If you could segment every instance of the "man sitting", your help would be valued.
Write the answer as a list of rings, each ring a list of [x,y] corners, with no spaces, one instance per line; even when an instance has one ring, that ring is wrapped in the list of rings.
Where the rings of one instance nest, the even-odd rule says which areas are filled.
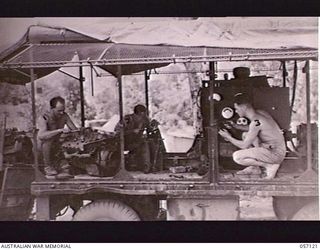
[[[50,111],[46,112],[41,118],[39,124],[39,130],[38,137],[41,141],[41,145],[45,167],[44,169],[46,176],[56,176],[61,179],[67,178],[71,178],[72,176],[70,173],[70,166],[66,160],[58,156],[60,152],[60,145],[59,140],[60,134],[66,130],[64,128],[66,124],[69,130],[76,130],[77,128],[72,121],[67,113],[65,113],[65,101],[62,97],[58,96],[50,99]]]
[[[143,136],[143,133],[146,131],[150,124],[150,121],[147,115],[147,110],[145,106],[141,105],[135,105],[133,114],[129,114],[124,117],[124,121],[123,125],[119,122],[116,126],[114,131],[119,132],[122,126],[124,128],[125,150],[129,150],[135,157],[136,164],[142,164],[144,173],[148,173],[152,171],[152,166],[150,158],[150,150],[148,142]]]
[[[286,152],[286,146],[283,134],[277,123],[275,121],[267,112],[260,110],[255,110],[246,94],[239,93],[235,96],[234,107],[236,112],[241,117],[245,117],[250,120],[249,129],[244,139],[240,140],[233,138],[229,132],[223,129],[219,130],[219,134],[228,141],[242,149],[233,153],[233,160],[240,165],[248,166],[247,168],[241,171],[241,173],[260,173],[260,167],[264,167],[266,171],[266,177],[263,179],[270,179],[274,178],[281,163],[284,159]],[[253,143],[258,139],[260,145],[255,145],[255,147],[251,147]]]

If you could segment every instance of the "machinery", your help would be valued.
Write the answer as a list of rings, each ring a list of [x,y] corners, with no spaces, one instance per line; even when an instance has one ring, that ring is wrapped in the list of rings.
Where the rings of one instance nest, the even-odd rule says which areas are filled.
[[[113,134],[102,133],[94,130],[90,128],[84,128],[77,131],[68,132],[61,135],[60,138],[61,149],[57,154],[57,158],[66,159],[73,168],[74,174],[84,172],[93,176],[113,176],[119,171],[119,144],[115,135]]]
[[[1,158],[2,162],[0,162],[0,182],[1,186],[0,195],[0,220],[29,220],[34,203],[34,199],[31,194],[30,186],[35,177],[34,169],[31,164],[33,163],[33,156],[32,151],[33,145],[31,140],[27,133],[23,131],[19,131],[15,128],[7,129],[5,127],[5,118],[0,123],[1,124],[0,131]]]
[[[16,128],[12,128],[10,129],[5,129],[4,137],[3,154],[3,163],[6,164],[31,164],[33,161],[32,147],[33,147],[32,141],[29,134],[29,137],[26,132],[22,131],[18,131],[18,129]]]

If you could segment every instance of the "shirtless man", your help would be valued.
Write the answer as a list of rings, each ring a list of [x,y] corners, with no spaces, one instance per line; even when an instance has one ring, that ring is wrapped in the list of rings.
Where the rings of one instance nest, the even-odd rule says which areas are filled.
[[[65,111],[65,101],[62,97],[58,96],[50,99],[50,111],[46,112],[39,120],[39,130],[38,137],[41,142],[41,146],[43,154],[43,160],[45,165],[44,169],[46,176],[56,176],[61,179],[66,178],[71,178],[72,176],[70,173],[70,167],[66,160],[60,160],[59,167],[60,169],[54,166],[56,152],[57,153],[59,150],[60,145],[59,140],[60,134],[66,131],[72,130],[76,130],[77,128],[68,115]],[[65,125],[69,128],[65,129]],[[58,169],[60,172],[58,175]]]
[[[219,130],[219,134],[228,141],[242,149],[233,153],[233,160],[240,165],[249,166],[240,172],[244,173],[256,173],[260,172],[260,167],[264,167],[266,171],[266,177],[263,179],[270,179],[274,178],[281,163],[284,159],[286,152],[286,147],[284,137],[278,125],[272,117],[267,112],[260,110],[255,110],[249,100],[247,95],[239,92],[235,97],[234,107],[239,116],[248,118],[250,120],[249,129],[243,140],[239,140],[232,137],[229,132],[223,129]],[[255,145],[255,147],[250,147],[258,137],[259,145]]]

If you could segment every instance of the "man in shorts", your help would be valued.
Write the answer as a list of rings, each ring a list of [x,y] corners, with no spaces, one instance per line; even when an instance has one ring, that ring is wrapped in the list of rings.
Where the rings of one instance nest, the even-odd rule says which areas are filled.
[[[46,176],[55,176],[60,179],[65,179],[73,177],[70,172],[70,166],[68,162],[64,159],[57,159],[57,157],[61,152],[59,139],[61,134],[70,130],[76,130],[77,128],[69,116],[65,111],[65,99],[59,96],[56,96],[50,100],[50,111],[43,114],[39,121],[39,129],[38,138],[40,139],[43,156],[44,165],[45,165],[44,171]],[[67,125],[68,129],[65,128]]]
[[[275,121],[267,112],[260,110],[255,110],[246,94],[242,93],[238,93],[235,97],[234,106],[236,112],[241,117],[247,117],[250,121],[248,131],[244,139],[240,140],[233,138],[229,132],[223,129],[219,130],[219,134],[225,139],[241,149],[233,153],[233,160],[237,163],[248,167],[237,173],[246,174],[258,174],[261,172],[260,167],[265,168],[266,174],[265,179],[272,179],[274,178],[281,163],[284,159],[286,152],[286,146],[283,134],[277,123]],[[260,145],[251,146],[258,139]]]

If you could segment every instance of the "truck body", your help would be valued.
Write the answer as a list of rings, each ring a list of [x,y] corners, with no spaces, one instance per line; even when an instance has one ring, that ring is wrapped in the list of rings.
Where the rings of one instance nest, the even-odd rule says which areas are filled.
[[[64,55],[69,57],[76,49],[80,50],[85,47],[97,49],[106,45],[111,53],[105,54],[105,49],[98,59],[79,60],[70,62],[65,59],[41,62],[41,53],[55,53],[54,47],[63,48],[64,43],[51,44],[49,51],[45,45],[47,41],[40,43],[27,42],[28,49],[23,48],[6,54],[1,60],[2,75],[4,79],[11,79],[18,81],[27,81],[22,73],[18,77],[10,73],[11,68],[30,73],[33,100],[33,146],[34,158],[31,164],[35,180],[31,183],[31,194],[36,200],[36,220],[53,220],[67,207],[74,211],[73,220],[229,220],[319,220],[318,182],[317,125],[310,122],[310,60],[317,60],[317,49],[297,49],[226,49],[185,47],[111,44],[91,40],[67,47]],[[119,134],[106,133],[102,134],[90,128],[84,128],[62,136],[61,141],[63,154],[75,168],[81,168],[81,174],[75,175],[74,179],[62,180],[47,178],[43,172],[43,165],[38,157],[37,140],[34,88],[35,75],[42,77],[62,66],[78,67],[80,74],[78,79],[83,92],[83,67],[101,67],[117,77],[118,82],[120,121],[123,117],[122,76],[144,71],[146,86],[146,102],[148,107],[148,70],[174,63],[208,63],[207,79],[199,83],[198,101],[201,118],[201,127],[190,150],[184,153],[166,153],[161,134],[156,125],[146,133],[145,141],[153,145],[152,158],[155,173],[144,173],[130,169],[130,165],[140,163],[131,161],[130,154],[124,150],[124,134],[122,129]],[[299,149],[289,150],[276,178],[268,180],[249,175],[240,176],[235,173],[241,168],[232,159],[232,155],[236,148],[218,136],[218,130],[223,128],[225,122],[231,119],[237,122],[240,117],[224,115],[225,111],[232,112],[233,108],[232,97],[240,91],[250,93],[254,105],[269,112],[280,126],[288,143],[295,139],[299,142]],[[281,61],[284,66],[286,60],[306,62],[304,69],[306,90],[307,124],[299,126],[298,133],[291,133],[290,128],[290,114],[293,105],[290,101],[289,87],[270,87],[266,76],[250,76],[221,80],[216,77],[216,63],[231,61],[258,61],[256,60]],[[82,121],[84,127],[84,117],[83,93],[80,93]],[[112,46],[118,51],[123,51],[123,55],[113,57]],[[4,167],[6,176],[13,168]],[[76,38],[80,35],[67,31]],[[3,183],[3,196],[7,185]],[[108,54],[112,58],[105,58]],[[286,78],[284,70],[284,83]],[[128,50],[132,53],[126,54]]]

